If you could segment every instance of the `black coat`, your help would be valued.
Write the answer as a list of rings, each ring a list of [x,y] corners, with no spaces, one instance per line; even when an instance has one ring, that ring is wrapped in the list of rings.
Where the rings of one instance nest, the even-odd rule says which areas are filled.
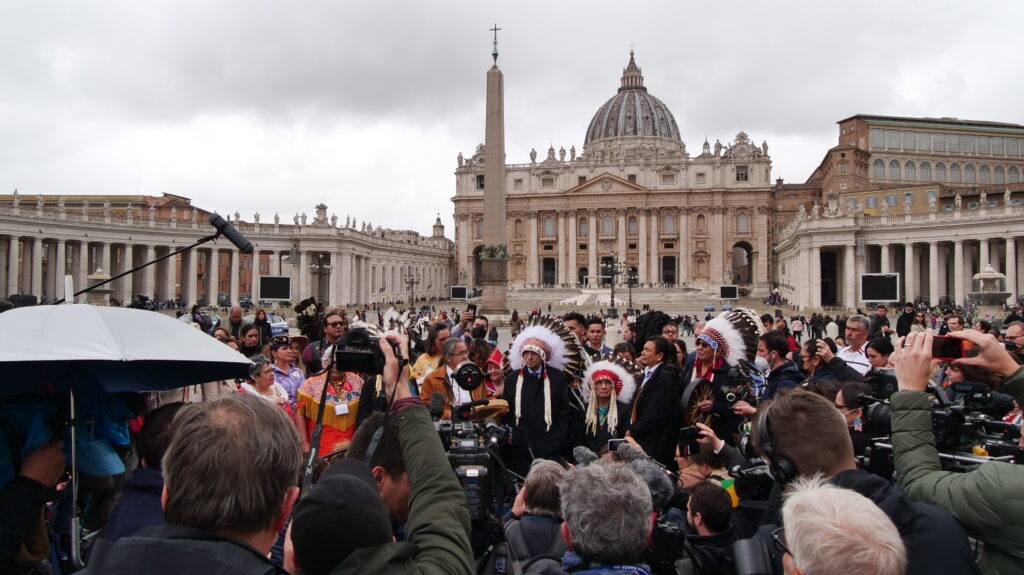
[[[134,575],[140,573],[151,575],[177,575],[183,573],[215,573],[219,575],[241,575],[246,574],[273,575],[288,574],[258,551],[244,543],[219,537],[199,529],[173,524],[163,524],[158,526],[146,528],[131,536],[125,537],[108,546],[102,546],[95,550],[84,573],[89,574],[120,575]]]
[[[544,366],[550,382],[551,400],[551,428],[547,428],[544,416],[544,381],[532,375],[524,368],[521,408],[518,424],[516,418],[516,387],[520,372],[514,371],[506,376],[503,396],[508,402],[510,410],[503,418],[503,423],[513,426],[512,441],[503,451],[504,462],[511,470],[525,476],[533,459],[544,459],[561,460],[565,448],[568,442],[571,424],[571,409],[567,385],[563,374],[560,370]]]
[[[570,447],[585,446],[596,454],[600,454],[601,449],[607,446],[609,439],[622,439],[629,428],[631,412],[631,404],[616,402],[615,407],[617,411],[617,423],[615,433],[610,433],[607,425],[601,426],[595,431],[590,431],[586,428],[585,413],[579,418],[573,418],[573,425],[569,442]]]
[[[832,482],[841,487],[851,489],[872,500],[895,524],[905,544],[908,560],[907,575],[919,575],[937,573],[981,573],[975,562],[963,527],[945,510],[927,503],[909,500],[899,485],[862,470],[848,470],[834,476]]]
[[[673,365],[662,363],[656,369],[650,380],[643,384],[635,397],[630,428],[630,434],[640,445],[646,453],[663,465],[672,470],[676,469],[675,451],[682,422],[682,413],[680,408],[681,390],[679,370]]]

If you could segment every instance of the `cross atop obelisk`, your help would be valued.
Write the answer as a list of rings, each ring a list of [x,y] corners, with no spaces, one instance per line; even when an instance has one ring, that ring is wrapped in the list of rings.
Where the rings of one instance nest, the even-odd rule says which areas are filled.
[[[492,54],[495,66],[497,59],[498,55],[498,51],[497,32],[502,30],[495,24],[493,28],[489,30],[491,30],[494,34]]]

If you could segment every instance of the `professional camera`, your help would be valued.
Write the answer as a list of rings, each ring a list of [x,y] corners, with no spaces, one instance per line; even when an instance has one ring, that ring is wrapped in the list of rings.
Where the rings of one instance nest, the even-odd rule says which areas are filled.
[[[888,400],[894,392],[898,390],[898,383],[893,369],[875,369],[868,372],[865,378],[865,382],[872,387],[872,396],[884,400]]]
[[[685,542],[686,530],[685,526],[666,517],[663,512],[659,512],[656,518],[651,535],[651,546],[643,555],[643,561],[652,568],[652,573],[675,573],[674,563],[683,557],[685,550]]]
[[[371,375],[382,374],[385,361],[383,353],[379,347],[379,337],[373,336],[364,328],[352,328],[335,344],[335,365],[341,370]],[[391,345],[396,356],[401,358],[401,354],[397,343],[390,340],[386,340]]]

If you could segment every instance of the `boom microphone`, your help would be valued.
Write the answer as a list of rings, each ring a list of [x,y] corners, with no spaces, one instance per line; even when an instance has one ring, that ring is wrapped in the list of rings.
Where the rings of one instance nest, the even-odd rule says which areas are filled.
[[[230,223],[226,221],[217,213],[211,213],[209,217],[209,222],[220,234],[224,236],[243,253],[248,254],[252,254],[254,250],[252,243],[243,236]]]
[[[444,410],[444,403],[445,403],[443,395],[439,392],[433,392],[430,397],[428,406],[428,410],[433,421],[438,421],[442,417]]]
[[[573,457],[576,461],[578,466],[585,466],[597,460],[598,456],[591,450],[583,446],[577,446],[573,448]]]

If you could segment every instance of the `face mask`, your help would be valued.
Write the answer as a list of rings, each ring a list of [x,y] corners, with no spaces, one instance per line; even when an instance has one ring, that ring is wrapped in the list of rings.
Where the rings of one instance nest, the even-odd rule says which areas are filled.
[[[770,371],[770,367],[767,359],[761,356],[756,356],[755,359],[754,364],[762,373],[766,374]]]
[[[1017,351],[1019,347],[1016,343],[1011,341],[1004,342],[1004,344],[1005,350],[1012,352]]]

